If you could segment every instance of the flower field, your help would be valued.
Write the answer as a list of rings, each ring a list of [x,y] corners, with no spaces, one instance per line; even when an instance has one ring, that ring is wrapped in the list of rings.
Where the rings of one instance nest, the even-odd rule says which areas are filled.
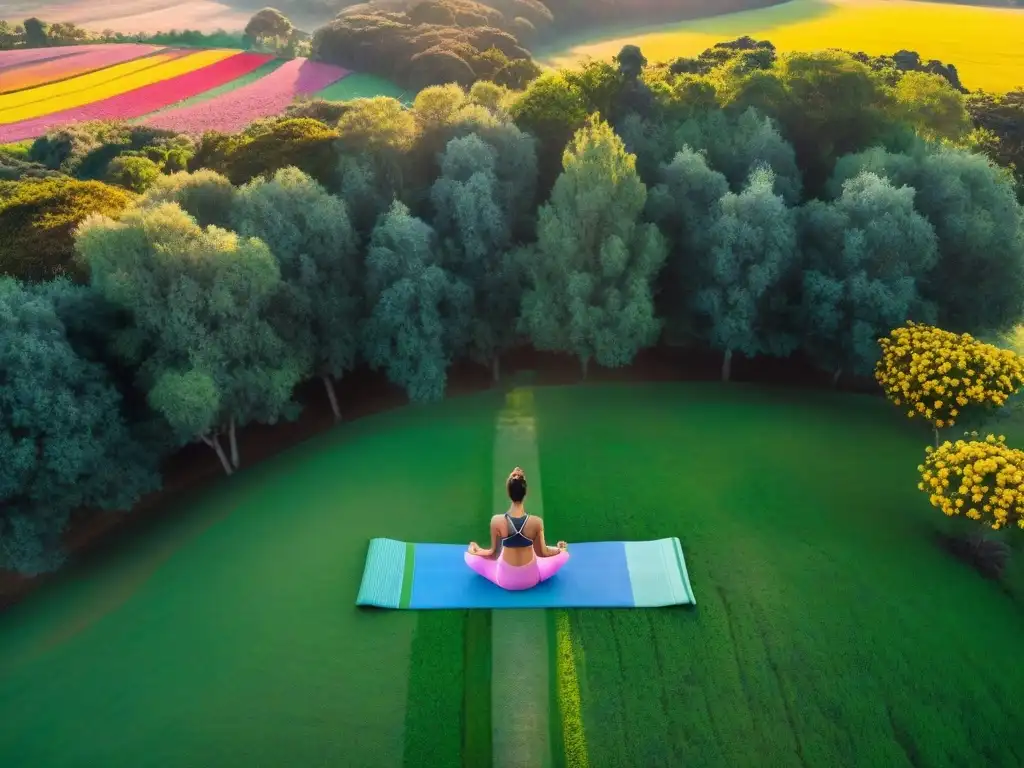
[[[240,131],[253,121],[283,112],[298,95],[338,98],[337,84],[351,73],[345,69],[300,58],[284,62],[265,54],[223,49],[180,49],[138,44],[97,44],[71,48],[0,51],[0,144],[36,138],[54,128],[77,122],[96,120],[125,120],[197,134],[210,130]],[[380,80],[378,91],[389,96],[396,86]]]
[[[834,47],[864,52],[870,55],[890,55],[903,48],[917,51],[922,58],[954,63],[966,88],[1005,92],[1024,85],[1024,10],[923,2],[915,0],[791,0],[776,6],[649,28],[616,29],[573,39],[566,37],[547,50],[535,52],[538,59],[553,67],[569,66],[586,58],[610,59],[627,43],[638,45],[651,63],[679,57],[693,56],[716,43],[746,35],[772,41],[780,51],[814,50]]]
[[[79,55],[89,50],[108,48],[116,44],[99,44],[90,46],[80,46],[64,48],[48,48],[22,49],[10,51],[3,51],[0,55],[0,73],[33,63]]]
[[[241,53],[194,71],[78,107],[7,125],[0,125],[0,143],[14,142],[40,135],[52,128],[74,122],[93,120],[122,120],[136,118],[166,107],[223,85],[257,70],[272,57],[264,54]]]
[[[226,93],[219,97],[196,105],[167,111],[142,121],[147,125],[197,134],[207,130],[226,132],[242,131],[251,121],[281,113],[297,96],[317,93],[348,74],[345,69],[304,59],[296,59],[286,63],[267,76],[242,88]]]
[[[0,94],[39,86],[74,77],[153,54],[163,50],[160,46],[140,44],[123,44],[85,52],[75,55],[33,62],[0,75]]]

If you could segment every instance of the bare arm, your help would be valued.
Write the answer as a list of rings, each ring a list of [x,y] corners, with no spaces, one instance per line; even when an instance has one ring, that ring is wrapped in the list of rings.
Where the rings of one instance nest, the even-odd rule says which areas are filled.
[[[539,525],[539,530],[534,540],[534,547],[537,557],[551,557],[559,554],[565,544],[564,542],[559,542],[559,546],[555,547],[548,547],[545,542],[543,520],[539,518],[537,518]]]
[[[490,526],[490,549],[481,549],[476,542],[470,542],[468,553],[479,556],[486,557],[493,557],[497,548],[498,539],[501,534],[498,527],[498,518],[492,518]]]

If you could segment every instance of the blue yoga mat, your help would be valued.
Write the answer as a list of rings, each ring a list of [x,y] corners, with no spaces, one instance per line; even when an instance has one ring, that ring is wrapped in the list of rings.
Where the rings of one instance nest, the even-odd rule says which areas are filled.
[[[588,542],[569,545],[570,559],[554,577],[529,590],[506,591],[473,572],[464,561],[465,544],[406,543],[390,539],[371,539],[357,605],[397,609],[608,607],[661,607],[695,603],[680,543],[677,538],[639,542]]]

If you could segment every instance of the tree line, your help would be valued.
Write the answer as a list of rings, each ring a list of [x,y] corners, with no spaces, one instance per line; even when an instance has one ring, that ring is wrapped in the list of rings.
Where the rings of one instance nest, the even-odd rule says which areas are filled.
[[[409,108],[388,97],[339,103],[306,101],[237,135],[208,134],[196,140],[138,126],[87,124],[56,131],[11,151],[24,176],[0,183],[0,334],[0,458],[0,564],[31,573],[60,563],[59,536],[72,510],[125,507],[160,484],[160,460],[189,442],[204,442],[227,474],[245,461],[240,427],[296,418],[295,385],[317,379],[337,419],[346,413],[334,384],[363,366],[381,371],[418,403],[442,398],[453,361],[473,360],[500,377],[502,355],[520,344],[573,355],[585,377],[590,366],[626,366],[642,348],[663,344],[718,351],[725,379],[736,355],[787,357],[799,352],[836,378],[870,373],[879,356],[877,340],[909,319],[978,334],[1009,328],[1024,315],[1024,215],[1010,172],[979,151],[964,95],[938,73],[882,71],[839,51],[777,55],[769,46],[739,44],[705,73],[648,65],[639,49],[627,45],[614,61],[543,74],[519,92],[491,82],[427,87]]]

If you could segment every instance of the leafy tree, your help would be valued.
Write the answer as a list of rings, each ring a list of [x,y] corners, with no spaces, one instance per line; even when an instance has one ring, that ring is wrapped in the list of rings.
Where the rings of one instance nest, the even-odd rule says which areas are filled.
[[[725,175],[708,167],[704,154],[684,146],[670,163],[662,166],[660,183],[650,190],[646,212],[667,236],[670,247],[669,255],[659,283],[658,300],[659,316],[665,318],[667,335],[670,341],[692,340],[697,332],[693,324],[695,292],[700,289],[701,267],[710,261],[711,242],[710,235],[720,212],[719,200],[730,190]]]
[[[108,167],[107,181],[136,193],[145,192],[161,174],[160,166],[147,157],[121,155],[113,159]]]
[[[115,337],[116,348],[125,361],[139,369],[138,382],[153,409],[163,416],[182,444],[199,438],[214,449],[228,475],[240,465],[234,428],[254,421],[272,423],[295,412],[290,393],[302,374],[302,362],[275,331],[269,318],[271,302],[281,293],[280,269],[265,243],[255,238],[243,238],[216,227],[202,228],[177,205],[166,203],[155,207],[131,210],[118,222],[102,216],[89,218],[79,229],[76,245],[100,294],[130,314],[132,324]],[[230,461],[218,439],[226,430],[230,441]]]
[[[844,183],[842,195],[834,202],[810,201],[801,212],[800,223],[804,267],[801,309],[804,343],[813,358],[834,372],[835,381],[845,368],[859,374],[869,374],[878,356],[877,339],[912,316],[928,320],[934,309],[925,305],[918,294],[917,277],[928,274],[939,258],[933,226],[914,209],[914,190],[906,186],[898,188],[874,174],[866,171]]]
[[[225,174],[233,184],[243,184],[259,176],[267,176],[282,168],[295,166],[325,185],[332,185],[336,159],[334,145],[339,136],[338,132],[317,120],[309,118],[288,118],[272,121],[264,127],[242,135],[228,153],[225,162]]]
[[[929,449],[924,464],[918,467],[922,479],[917,488],[928,495],[931,505],[942,510],[947,517],[963,515],[997,530],[1009,525],[1024,529],[1024,495],[1017,480],[1024,471],[1024,451],[1008,447],[1003,436],[988,435],[984,440],[946,442],[934,450]],[[1004,561],[1009,552],[1005,548],[1000,553],[996,547],[995,557]],[[957,480],[951,483],[947,479],[951,473]],[[991,539],[987,549],[994,549]],[[996,569],[1002,571],[1001,562]]]
[[[978,90],[968,95],[966,104],[969,114],[979,136],[974,137],[973,144],[1002,166],[1009,168],[1017,179],[1019,199],[1024,200],[1024,87],[999,96]]]
[[[419,139],[420,127],[413,112],[407,109],[398,100],[385,97],[376,97],[371,99],[355,99],[337,124],[339,137],[336,147],[340,157],[337,167],[338,184],[342,197],[350,204],[350,215],[362,238],[368,238],[380,215],[386,212],[394,199],[407,199],[416,185],[416,173],[409,158]]]
[[[969,334],[956,334],[934,326],[909,322],[879,340],[881,353],[875,368],[875,377],[889,400],[897,407],[906,408],[908,418],[921,417],[933,426],[937,448],[939,440],[939,429],[951,427],[963,420],[966,412],[999,409],[1024,385],[1024,359],[1013,351],[978,341]]]
[[[769,168],[759,168],[752,173],[747,187],[740,193],[727,193],[720,201],[721,212],[709,234],[711,244],[709,261],[705,263],[695,304],[698,310],[709,322],[708,337],[712,347],[723,351],[722,380],[729,380],[733,352],[738,351],[749,357],[765,354],[784,357],[797,347],[797,339],[789,324],[791,311],[785,285],[797,265],[797,239],[794,213],[774,190],[774,174]]]
[[[523,299],[521,326],[537,349],[572,353],[579,358],[585,377],[590,359],[610,368],[629,364],[639,350],[657,341],[661,323],[655,318],[652,285],[666,258],[666,244],[656,225],[641,222],[648,192],[635,171],[635,160],[606,122],[593,118],[574,137],[563,157],[564,172],[556,180],[550,201],[539,212],[537,245],[526,254],[527,289]]]
[[[76,354],[53,302],[45,292],[10,278],[0,278],[0,381],[0,472],[0,566],[31,575],[53,569],[61,563],[60,537],[71,512],[80,508],[129,509],[141,495],[159,487],[156,457],[133,440],[122,414],[120,397],[103,367]],[[83,291],[89,289],[65,284],[65,291]]]
[[[202,226],[214,225],[223,228],[230,228],[232,220],[232,211],[235,201],[236,189],[226,177],[214,171],[203,169],[193,173],[181,172],[158,177],[139,200],[140,207],[155,207],[168,202],[176,203]]]
[[[263,43],[271,42],[274,47],[280,46],[291,37],[294,28],[290,20],[275,8],[265,7],[251,17],[244,30],[245,36],[251,40]]]
[[[734,191],[742,189],[752,172],[759,166],[771,167],[775,175],[776,190],[789,205],[800,203],[802,189],[801,174],[792,145],[783,138],[772,120],[759,114],[756,109],[750,108],[733,117],[721,110],[708,110],[682,123],[674,134],[675,144],[706,151],[709,165],[725,175]]]
[[[13,185],[10,194],[0,195],[0,273],[32,281],[46,280],[57,275],[82,275],[74,261],[74,228],[92,212],[115,217],[133,202],[134,195],[120,188],[93,181],[83,182],[65,177],[26,180]]]
[[[893,184],[915,188],[915,208],[929,220],[937,234],[940,258],[920,286],[922,297],[937,306],[937,323],[952,330],[979,333],[1003,330],[1019,320],[1024,313],[1024,211],[1015,196],[1012,180],[1004,170],[994,167],[986,157],[951,147],[931,148],[921,145],[908,154],[893,153],[877,148],[843,158],[838,164],[828,189],[833,196],[844,181],[866,170],[891,179]]]
[[[521,281],[511,251],[515,213],[522,208],[522,197],[516,198],[517,188],[499,178],[498,151],[475,134],[450,140],[441,160],[441,176],[433,185],[431,196],[435,213],[435,228],[443,241],[444,267],[474,290],[473,320],[470,335],[470,356],[479,363],[491,364],[495,381],[499,378],[500,353],[514,344],[516,321],[522,294]],[[527,193],[532,198],[532,188]]]
[[[550,72],[542,75],[532,82],[519,97],[510,104],[509,111],[515,122],[519,127],[537,137],[539,144],[539,165],[542,170],[541,189],[547,189],[560,170],[559,159],[570,138],[582,127],[593,110],[580,85],[571,79],[563,72]]]
[[[49,25],[34,16],[25,20],[23,24],[26,46],[30,48],[44,47],[49,44]]]
[[[752,106],[780,123],[783,134],[792,144],[807,187],[813,194],[819,190],[831,171],[837,157],[861,150],[887,140],[894,130],[893,105],[889,92],[868,67],[842,52],[826,51],[811,53],[794,53],[783,56],[777,66],[769,72],[758,71],[735,74],[735,84],[726,83],[719,89],[725,104],[740,110]]]
[[[926,139],[959,139],[971,129],[970,116],[967,111],[963,94],[953,88],[945,78],[935,74],[912,71],[902,75],[893,90],[896,103],[896,112],[902,120],[912,125],[917,133]]]
[[[281,300],[277,327],[293,353],[309,361],[309,366],[323,381],[336,419],[342,418],[333,382],[354,368],[359,344],[358,332],[362,316],[362,280],[357,236],[349,220],[345,203],[298,169],[286,168],[277,172],[271,180],[258,179],[239,189],[232,219],[234,228],[242,237],[257,237],[267,244],[279,263],[285,287]]]
[[[454,278],[439,265],[434,233],[426,223],[412,216],[405,204],[396,201],[375,227],[366,260],[366,297],[371,310],[362,339],[364,357],[374,369],[384,369],[392,382],[404,388],[413,403],[443,398],[448,368],[457,350],[465,348],[472,309],[472,292],[469,286]]]

